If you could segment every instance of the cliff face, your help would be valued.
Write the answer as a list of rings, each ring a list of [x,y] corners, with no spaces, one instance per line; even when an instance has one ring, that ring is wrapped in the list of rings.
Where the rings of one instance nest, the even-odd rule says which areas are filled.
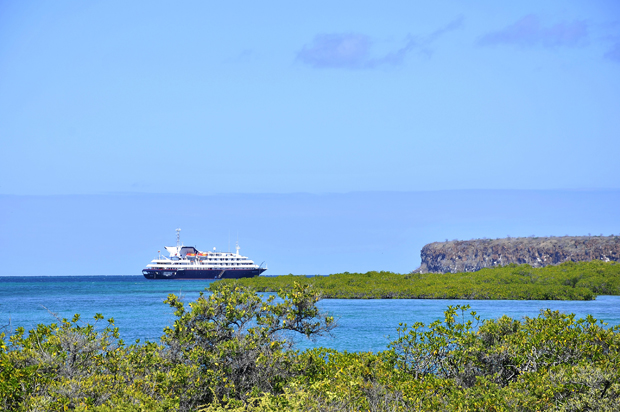
[[[528,264],[534,267],[540,267],[562,263],[568,261],[590,261],[596,259],[606,261],[620,261],[620,236],[586,236],[574,237],[566,236],[564,237],[532,237],[528,238],[482,239],[466,241],[460,241],[436,242],[425,245],[421,252],[421,266],[413,273],[446,273],[469,272],[491,267],[507,265],[511,263],[522,264]]]

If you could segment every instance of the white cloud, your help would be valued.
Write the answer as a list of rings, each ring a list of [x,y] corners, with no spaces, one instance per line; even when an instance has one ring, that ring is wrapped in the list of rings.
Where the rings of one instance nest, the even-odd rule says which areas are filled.
[[[307,64],[319,68],[359,68],[364,66],[368,62],[369,50],[371,45],[371,41],[369,37],[362,34],[348,33],[350,34],[321,34],[316,36],[311,44],[304,46],[298,55],[298,59]]]
[[[537,16],[531,14],[524,17],[513,24],[503,29],[491,32],[484,35],[478,40],[478,44],[482,45],[513,44],[521,46],[535,46],[542,45],[548,47],[571,46],[576,46],[581,44],[587,39],[588,33],[587,25],[584,21],[560,22],[552,26],[544,27],[540,22]]]
[[[316,68],[370,69],[383,65],[399,65],[403,63],[406,56],[413,51],[417,51],[425,55],[431,55],[429,45],[446,33],[462,27],[462,16],[445,26],[435,31],[428,36],[419,39],[412,36],[408,36],[403,46],[378,57],[371,57],[372,39],[366,35],[357,33],[343,33],[321,34],[317,35],[310,44],[304,45],[296,58],[304,63]]]
[[[605,55],[606,58],[613,60],[617,62],[620,62],[620,41],[617,41],[612,47]]]

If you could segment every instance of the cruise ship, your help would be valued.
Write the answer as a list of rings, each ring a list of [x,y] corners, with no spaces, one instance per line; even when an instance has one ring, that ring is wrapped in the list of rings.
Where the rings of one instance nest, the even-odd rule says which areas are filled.
[[[164,247],[169,252],[169,257],[161,256],[151,261],[142,272],[145,278],[150,279],[233,279],[258,276],[268,269],[256,264],[246,256],[240,255],[238,242],[236,246],[236,253],[218,251],[213,247],[213,251],[203,252],[192,246],[183,246],[180,241],[180,233],[181,229],[177,229],[177,245]]]

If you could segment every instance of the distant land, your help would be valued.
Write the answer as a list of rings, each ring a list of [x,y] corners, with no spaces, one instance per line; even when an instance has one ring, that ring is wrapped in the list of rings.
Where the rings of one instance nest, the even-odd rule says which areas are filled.
[[[464,239],[564,235],[602,234],[606,236],[620,233],[620,189],[608,190],[460,190],[417,192],[383,192],[195,195],[134,193],[118,194],[37,196],[33,195],[0,195],[0,249],[6,258],[0,268],[0,276],[56,275],[141,275],[141,271],[164,247],[176,244],[175,229],[181,227],[181,242],[204,251],[216,247],[221,250],[233,250],[237,239],[241,248],[240,253],[268,266],[267,275],[326,275],[335,273],[381,271],[408,273],[421,265],[420,251],[426,244],[447,239]]]
[[[421,265],[413,273],[453,273],[477,271],[484,268],[491,268],[513,264],[528,264],[534,267],[543,267],[571,261],[576,262],[599,260],[607,262],[620,260],[620,236],[572,236],[550,237],[532,237],[489,239],[479,239],[464,241],[457,240],[431,243],[424,246],[421,252]]]

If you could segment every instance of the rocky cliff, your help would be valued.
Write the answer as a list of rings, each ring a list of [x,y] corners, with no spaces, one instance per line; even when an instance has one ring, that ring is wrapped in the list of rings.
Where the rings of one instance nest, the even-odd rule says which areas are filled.
[[[540,267],[562,263],[568,261],[589,261],[597,259],[605,261],[620,261],[620,236],[566,236],[564,237],[541,237],[490,239],[483,239],[464,241],[452,241],[431,243],[424,246],[421,252],[421,266],[413,273],[446,273],[469,272],[491,267],[506,265],[511,263],[522,264],[528,264],[534,267]]]

